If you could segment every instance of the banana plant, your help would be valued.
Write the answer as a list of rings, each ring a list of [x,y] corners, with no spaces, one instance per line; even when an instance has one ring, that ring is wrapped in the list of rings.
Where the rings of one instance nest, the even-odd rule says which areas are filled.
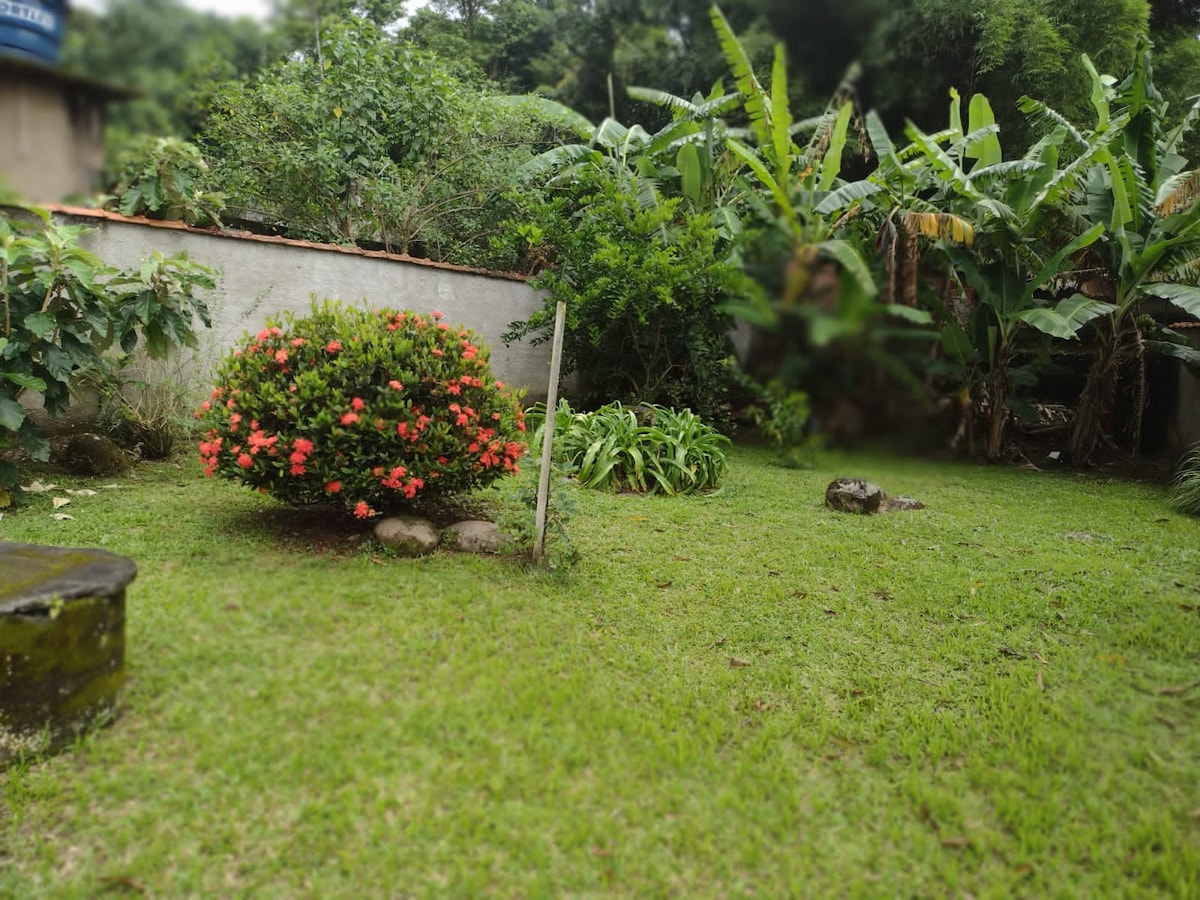
[[[1074,224],[1060,212],[1064,199],[1086,170],[1060,167],[1060,147],[1071,138],[1062,131],[1036,143],[1022,158],[1005,161],[993,112],[987,98],[976,94],[969,102],[964,130],[961,97],[951,90],[948,128],[930,135],[909,124],[907,146],[897,149],[877,115],[866,116],[866,129],[879,164],[866,180],[845,185],[824,200],[823,211],[851,205],[865,222],[875,219],[888,277],[885,294],[902,308],[916,305],[922,254],[927,266],[941,258],[947,289],[958,287],[958,300],[927,301],[937,315],[946,369],[962,379],[965,417],[972,419],[976,408],[987,407],[987,454],[999,456],[1010,411],[1022,406],[1012,390],[1026,371],[1013,363],[1027,343],[1026,332],[1074,340],[1086,323],[1110,311],[1103,301],[1072,295],[1053,305],[1043,297],[1044,289],[1074,264],[1074,257],[1101,237],[1105,228]]]
[[[810,341],[818,347],[841,337],[860,333],[877,310],[877,287],[861,249],[843,227],[850,218],[836,210],[826,211],[822,204],[838,186],[854,111],[853,103],[841,92],[814,123],[815,129],[805,146],[794,139],[806,123],[795,123],[790,112],[786,57],[782,43],[775,46],[769,90],[762,86],[740,42],[719,8],[713,5],[709,14],[723,52],[730,68],[748,121],[748,142],[732,134],[726,135],[725,146],[746,168],[745,201],[752,211],[783,235],[790,245],[789,258],[779,297],[759,296],[730,306],[732,312],[755,325],[778,328],[783,315],[798,314],[808,319]],[[831,266],[839,273],[837,295],[832,304],[797,303],[811,293]]]
[[[565,106],[544,98],[535,98],[536,108],[548,118],[587,140],[561,145],[537,155],[518,170],[518,178],[527,182],[545,181],[549,186],[570,179],[580,166],[592,167],[610,176],[622,189],[637,197],[643,209],[656,208],[664,197],[678,192],[695,211],[711,212],[724,237],[731,239],[741,230],[731,203],[732,175],[724,145],[726,126],[721,116],[739,106],[740,98],[735,94],[727,95],[717,89],[708,98],[697,96],[690,101],[666,93],[643,88],[629,88],[630,97],[670,107],[674,113],[672,122],[652,135],[639,125],[626,126],[610,116],[596,126]],[[664,190],[668,182],[678,190]],[[525,98],[511,98],[528,104]]]
[[[1085,56],[1085,65],[1092,80],[1097,126],[1085,137],[1102,145],[1077,196],[1080,214],[1088,221],[1107,223],[1107,234],[1093,255],[1105,273],[1112,308],[1093,330],[1093,359],[1071,428],[1071,452],[1075,465],[1089,464],[1107,425],[1123,367],[1135,364],[1137,400],[1131,431],[1131,448],[1136,454],[1140,441],[1141,415],[1146,399],[1145,356],[1149,351],[1171,356],[1200,372],[1200,355],[1179,333],[1148,315],[1145,300],[1157,298],[1176,311],[1175,320],[1200,317],[1200,169],[1189,169],[1180,151],[1182,140],[1200,116],[1200,99],[1171,131],[1164,130],[1165,106],[1153,83],[1149,48],[1141,47],[1131,74],[1120,84],[1098,74]],[[1119,123],[1117,131],[1104,127],[1113,120]]]
[[[742,228],[736,210],[735,177],[740,166],[725,145],[729,127],[722,117],[741,104],[740,94],[726,94],[719,83],[706,98],[697,92],[690,100],[656,89],[632,86],[627,89],[631,98],[671,109],[673,122],[656,134],[647,150],[647,163],[657,166],[655,173],[659,179],[678,179],[678,192],[692,211],[712,214],[715,222],[724,237],[734,239]]]

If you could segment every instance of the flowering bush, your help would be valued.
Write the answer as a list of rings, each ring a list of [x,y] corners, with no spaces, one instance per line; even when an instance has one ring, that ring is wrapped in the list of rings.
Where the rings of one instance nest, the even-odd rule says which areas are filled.
[[[287,313],[228,354],[218,366],[217,385],[197,415],[205,435],[199,449],[206,474],[231,477],[293,505],[337,501],[363,519],[412,506],[417,501],[466,491],[518,470],[518,461],[525,451],[524,420],[517,395],[491,376],[486,351],[472,332],[446,324],[438,311],[428,315],[384,309],[369,311],[324,301],[302,319]]]

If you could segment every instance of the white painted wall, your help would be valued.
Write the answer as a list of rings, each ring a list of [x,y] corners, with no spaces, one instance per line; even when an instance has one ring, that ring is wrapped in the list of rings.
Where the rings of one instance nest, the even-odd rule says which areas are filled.
[[[133,266],[156,250],[168,255],[181,251],[218,271],[218,288],[205,297],[213,314],[213,330],[201,335],[201,351],[193,362],[198,388],[204,389],[214,361],[246,331],[259,331],[268,316],[286,311],[305,313],[313,295],[373,307],[389,307],[424,312],[440,310],[452,325],[462,324],[480,334],[490,349],[493,374],[510,385],[527,387],[527,403],[545,398],[549,373],[549,343],[534,347],[528,340],[505,347],[500,338],[511,322],[525,319],[543,305],[539,295],[523,281],[451,267],[343,252],[295,242],[267,241],[154,224],[57,207],[56,217],[95,228],[82,243],[111,265]]]

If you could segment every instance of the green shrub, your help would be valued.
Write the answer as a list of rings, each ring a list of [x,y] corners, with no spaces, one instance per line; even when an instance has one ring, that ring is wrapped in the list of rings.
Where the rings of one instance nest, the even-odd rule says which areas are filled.
[[[512,541],[517,555],[531,559],[537,536],[536,521],[537,498],[540,475],[540,458],[522,469],[516,477],[500,482],[484,495],[477,495],[492,505],[489,516]],[[576,494],[578,487],[570,478],[570,469],[552,458],[551,475],[547,500],[542,563],[553,569],[566,570],[579,561],[580,553],[572,541],[567,527],[577,510]]]
[[[276,224],[291,236],[338,242],[358,242],[394,251],[471,265],[495,265],[489,242],[514,205],[500,197],[515,184],[514,173],[532,156],[534,144],[544,139],[546,127],[533,104],[511,105],[460,78],[455,66],[401,41],[358,18],[325,28],[320,35],[321,54],[297,53],[246,80],[225,82],[215,94],[201,139],[218,185],[229,194],[229,204],[252,219]]]
[[[487,352],[473,332],[441,322],[442,313],[426,315],[388,309],[366,310],[325,301],[301,319],[286,313],[228,354],[218,367],[216,388],[197,414],[206,437],[199,447],[206,474],[230,477],[293,505],[332,501],[350,507],[360,519],[401,510],[422,502],[480,487],[516,470],[525,451],[523,414],[513,392],[491,376]]]
[[[1169,494],[1169,502],[1176,509],[1186,514],[1200,516],[1200,444],[1196,444],[1185,457],[1181,464]]]
[[[225,208],[225,194],[205,190],[203,184],[209,168],[196,145],[174,137],[144,139],[124,152],[117,183],[113,190],[115,208],[124,215],[184,222],[189,225],[222,225],[220,214]]]
[[[33,209],[13,217],[0,215],[0,452],[16,447],[36,459],[49,459],[49,442],[28,418],[20,401],[23,391],[38,391],[44,395],[46,413],[56,418],[68,410],[71,388],[79,378],[107,370],[110,351],[128,353],[141,346],[151,358],[164,358],[172,348],[196,345],[195,322],[210,323],[208,309],[196,293],[199,288],[213,288],[212,271],[180,255],[169,257],[156,253],[138,267],[117,271],[78,244],[86,229],[54,223],[46,211]],[[16,464],[0,461],[0,507],[10,502],[18,481]]]
[[[589,413],[576,413],[564,399],[555,412],[554,457],[569,466],[581,484],[587,487],[673,495],[716,488],[726,473],[731,442],[689,410],[677,411],[662,406],[643,404],[633,408],[613,403]],[[540,447],[541,433],[540,427],[534,443]]]
[[[547,291],[547,304],[524,322],[512,324],[504,340],[536,335],[534,343],[551,338],[557,300],[567,302],[563,373],[580,372],[585,404],[591,406],[614,399],[631,403],[643,402],[689,408],[711,422],[722,424],[729,420],[728,395],[732,380],[730,331],[733,321],[720,309],[726,293],[739,277],[736,268],[724,260],[719,232],[708,214],[684,213],[677,198],[646,207],[620,186],[594,173],[583,173],[569,191],[539,208],[532,203],[530,211],[538,221],[523,223],[523,237],[546,268],[531,284]]]

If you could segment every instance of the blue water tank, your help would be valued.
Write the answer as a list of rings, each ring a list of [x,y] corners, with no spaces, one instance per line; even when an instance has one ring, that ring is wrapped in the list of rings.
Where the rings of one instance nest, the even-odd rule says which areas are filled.
[[[52,65],[58,62],[68,11],[68,0],[0,0],[0,55],[14,56]]]

